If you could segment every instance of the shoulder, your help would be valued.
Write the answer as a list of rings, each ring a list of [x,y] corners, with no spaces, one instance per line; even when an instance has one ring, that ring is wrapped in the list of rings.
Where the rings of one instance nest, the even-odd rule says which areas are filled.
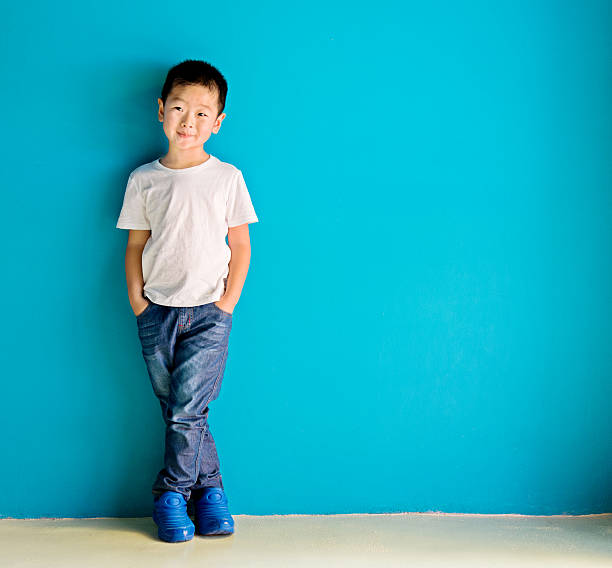
[[[132,178],[138,178],[142,176],[150,173],[155,170],[155,164],[157,160],[153,160],[153,161],[143,164],[137,167],[130,172],[129,177]]]
[[[218,169],[219,172],[227,176],[228,178],[233,179],[242,173],[240,169],[233,164],[223,161],[218,158],[211,156],[211,160],[213,157],[215,160],[214,166]]]
[[[130,172],[128,179],[128,186],[134,186],[138,192],[144,192],[146,188],[149,188],[155,185],[157,177],[160,171],[156,166],[157,159],[150,162],[148,162],[137,167]]]

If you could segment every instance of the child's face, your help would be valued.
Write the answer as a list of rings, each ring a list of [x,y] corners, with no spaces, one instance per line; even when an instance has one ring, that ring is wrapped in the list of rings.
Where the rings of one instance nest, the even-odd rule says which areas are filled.
[[[202,150],[203,145],[209,138],[212,132],[217,134],[226,115],[223,113],[218,116],[217,93],[201,85],[183,85],[174,87],[167,97],[165,107],[161,98],[158,99],[159,109],[158,119],[163,123],[163,128],[171,147],[181,152],[185,151]]]

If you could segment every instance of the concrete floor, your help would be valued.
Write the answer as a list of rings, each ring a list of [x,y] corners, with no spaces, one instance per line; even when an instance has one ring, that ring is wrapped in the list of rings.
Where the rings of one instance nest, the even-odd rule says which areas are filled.
[[[291,568],[296,567],[432,567],[439,566],[479,568],[510,567],[612,567],[612,514],[579,516],[470,515],[426,513],[407,513],[383,515],[308,515],[262,516],[234,515],[235,534],[227,536],[196,536],[186,543],[167,543],[157,540],[157,529],[151,518],[124,518],[0,520],[0,566],[4,568],[39,567],[163,567],[198,568],[233,567]]]

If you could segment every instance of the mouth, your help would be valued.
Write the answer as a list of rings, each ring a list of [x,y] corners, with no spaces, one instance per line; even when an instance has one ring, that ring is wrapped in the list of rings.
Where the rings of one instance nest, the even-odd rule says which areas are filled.
[[[178,134],[180,138],[187,138],[192,136],[193,135],[181,133],[179,132]]]

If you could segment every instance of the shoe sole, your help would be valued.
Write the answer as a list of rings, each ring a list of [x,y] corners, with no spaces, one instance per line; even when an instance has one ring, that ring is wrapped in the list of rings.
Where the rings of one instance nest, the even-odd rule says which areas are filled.
[[[235,529],[219,529],[213,531],[207,532],[203,532],[196,530],[196,534],[200,536],[204,536],[225,535],[233,534]]]
[[[193,539],[194,535],[194,531],[187,529],[178,529],[170,531],[164,530],[158,528],[158,538],[163,541],[172,543],[181,542],[185,542]]]
[[[233,520],[231,521],[224,519],[210,519],[208,522],[204,521],[200,521],[196,518],[195,528],[196,526],[196,534],[201,536],[234,534],[234,525]]]

